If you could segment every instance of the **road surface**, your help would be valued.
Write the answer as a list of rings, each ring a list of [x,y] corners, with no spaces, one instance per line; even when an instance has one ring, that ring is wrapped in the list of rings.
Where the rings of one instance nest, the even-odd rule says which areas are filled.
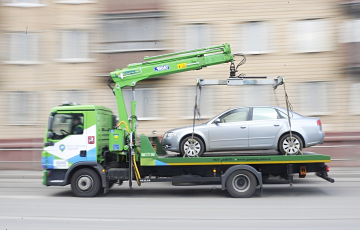
[[[112,229],[155,229],[159,230],[192,229],[324,229],[359,229],[360,223],[360,168],[338,168],[329,174],[337,181],[333,184],[314,176],[309,175],[304,179],[297,179],[292,187],[280,180],[274,178],[271,183],[264,186],[264,193],[261,197],[258,189],[252,198],[242,199],[232,198],[218,186],[173,186],[169,183],[152,183],[144,184],[140,187],[134,186],[134,190],[130,191],[125,184],[112,188],[107,195],[93,198],[77,198],[72,196],[70,186],[62,187],[46,187],[41,184],[41,171],[0,171],[0,230],[29,229],[87,229],[107,230]]]

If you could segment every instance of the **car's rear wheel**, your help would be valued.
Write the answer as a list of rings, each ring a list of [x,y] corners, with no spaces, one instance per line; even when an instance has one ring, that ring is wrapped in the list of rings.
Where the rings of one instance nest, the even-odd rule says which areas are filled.
[[[292,138],[291,139],[290,134],[287,134],[280,138],[279,145],[279,149],[282,155],[298,155],[302,149],[303,147],[302,139],[296,134],[292,134]]]
[[[183,156],[185,155],[189,157],[196,157],[196,156],[200,157],[203,155],[205,148],[203,141],[199,138],[195,136],[193,137],[195,138],[191,139],[191,136],[183,139],[180,145],[180,155]]]

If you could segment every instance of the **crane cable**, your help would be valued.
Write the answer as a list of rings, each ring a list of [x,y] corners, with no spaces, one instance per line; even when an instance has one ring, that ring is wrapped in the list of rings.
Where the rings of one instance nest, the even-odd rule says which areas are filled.
[[[197,104],[200,104],[201,91],[200,80],[199,78],[196,78],[197,84],[196,83],[195,100],[194,110],[193,123],[193,127],[191,138],[188,139],[188,141],[193,148],[196,140],[195,141],[194,136],[195,130],[194,132],[195,126],[196,113],[197,115],[198,113],[198,117],[199,121],[201,118],[200,109],[200,105]],[[186,156],[190,157],[186,151],[183,156],[184,159]],[[198,157],[198,153],[193,149],[195,156]],[[198,98],[198,87],[199,89],[199,101]]]
[[[290,142],[289,144],[293,146],[298,150],[301,155],[304,155],[302,151],[294,144],[294,139],[292,135],[291,124],[290,116],[289,111],[293,112],[293,108],[289,100],[286,90],[285,83],[284,79],[283,78],[283,83],[285,96],[285,100],[286,104],[287,112],[289,126],[290,138]],[[285,155],[288,155],[290,147],[286,151]],[[299,141],[301,141],[300,139]]]
[[[140,181],[141,177],[136,163],[136,158],[134,154],[133,157],[133,167],[135,176],[138,186],[141,186],[141,182]],[[130,131],[126,122],[125,121],[121,121],[118,125],[119,128],[121,124],[124,124],[129,134],[130,132]],[[140,151],[138,147],[136,149],[140,155]]]

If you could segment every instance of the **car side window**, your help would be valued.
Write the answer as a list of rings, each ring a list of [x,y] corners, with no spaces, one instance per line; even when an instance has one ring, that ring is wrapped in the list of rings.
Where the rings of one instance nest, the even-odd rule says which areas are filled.
[[[220,123],[227,123],[238,122],[247,121],[248,119],[249,108],[242,108],[240,109],[236,109],[229,112],[225,114],[220,117]]]
[[[282,111],[278,110],[279,113],[281,117],[281,119],[287,119],[288,118],[287,114]]]
[[[266,120],[279,119],[279,116],[277,112],[274,108],[253,108],[253,116],[252,120]]]

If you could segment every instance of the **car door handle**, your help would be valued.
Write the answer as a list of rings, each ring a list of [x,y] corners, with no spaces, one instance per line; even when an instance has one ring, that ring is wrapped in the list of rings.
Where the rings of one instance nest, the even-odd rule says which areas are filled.
[[[246,128],[246,126],[242,126],[239,128],[244,129]]]
[[[280,124],[274,124],[275,128],[276,127],[280,126]]]

